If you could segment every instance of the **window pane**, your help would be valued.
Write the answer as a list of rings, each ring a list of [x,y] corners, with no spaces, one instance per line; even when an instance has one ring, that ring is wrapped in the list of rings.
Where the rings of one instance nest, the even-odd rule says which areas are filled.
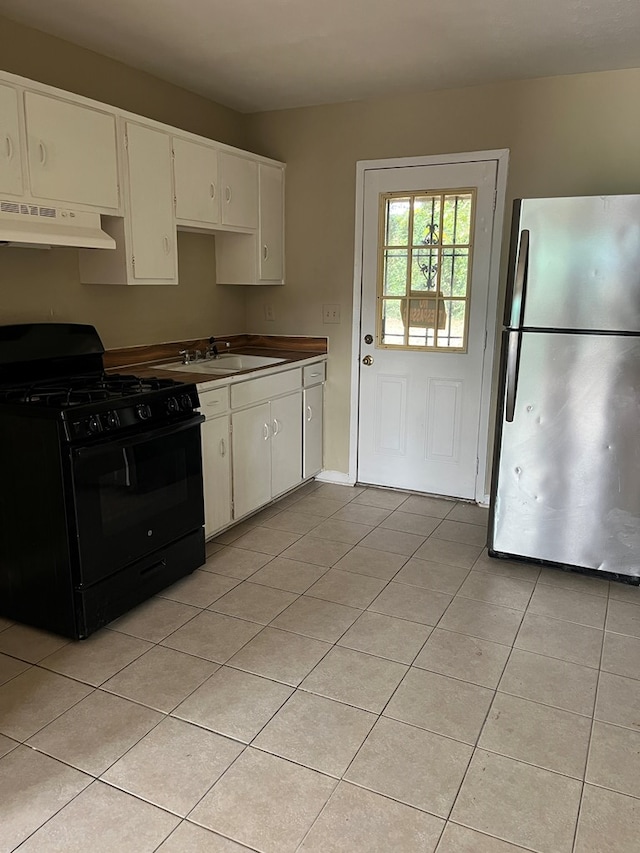
[[[409,198],[395,198],[387,200],[385,236],[385,244],[389,246],[404,246],[408,245],[408,232],[410,205],[411,203]]]
[[[441,347],[462,349],[465,345],[464,337],[465,323],[465,313],[467,309],[467,304],[465,300],[444,300],[445,323],[437,330],[437,339],[436,346]]]
[[[443,214],[443,244],[452,245],[468,244],[470,240],[471,222],[471,194],[445,196]]]
[[[404,345],[404,326],[401,314],[401,300],[391,299],[384,299],[382,302],[382,328],[381,340],[382,344],[391,345]]]
[[[384,274],[383,278],[384,286],[384,295],[406,296],[406,288],[407,266],[408,260],[406,251],[396,250],[384,250]]]
[[[439,243],[440,212],[441,200],[441,196],[423,196],[414,198],[414,215],[413,238],[413,245],[433,245]]]
[[[438,258],[439,250],[436,248],[414,248],[413,252],[411,272],[411,291],[436,291],[438,280]]]
[[[452,296],[463,297],[467,295],[469,266],[469,251],[466,249],[444,249],[442,253],[442,266],[440,278],[440,291],[443,296]]]
[[[445,328],[446,324],[446,316],[443,302],[435,298],[415,299],[409,300],[410,306],[409,325],[411,330],[426,329]]]

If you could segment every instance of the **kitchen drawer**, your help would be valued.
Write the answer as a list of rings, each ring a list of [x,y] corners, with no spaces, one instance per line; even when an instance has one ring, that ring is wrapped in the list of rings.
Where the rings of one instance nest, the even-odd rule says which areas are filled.
[[[262,378],[252,379],[245,382],[240,382],[231,386],[231,408],[237,408],[246,406],[294,391],[301,388],[302,376],[302,369],[294,369]]]
[[[225,385],[219,388],[199,392],[201,410],[207,419],[220,415],[227,411],[229,407],[229,387]]]
[[[312,386],[324,382],[326,378],[326,363],[325,361],[305,366],[303,369],[303,381],[304,387]]]

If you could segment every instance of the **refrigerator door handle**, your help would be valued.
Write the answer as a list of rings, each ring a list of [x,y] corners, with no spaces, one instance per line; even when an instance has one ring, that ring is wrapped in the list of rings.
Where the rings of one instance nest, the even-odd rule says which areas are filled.
[[[513,422],[515,410],[519,365],[521,340],[521,333],[518,331],[509,331],[506,370],[506,396],[505,419],[509,423]]]
[[[510,326],[513,328],[521,328],[524,316],[524,306],[526,282],[528,270],[529,248],[529,242],[530,234],[529,230],[525,229],[521,231],[520,236],[512,299]]]

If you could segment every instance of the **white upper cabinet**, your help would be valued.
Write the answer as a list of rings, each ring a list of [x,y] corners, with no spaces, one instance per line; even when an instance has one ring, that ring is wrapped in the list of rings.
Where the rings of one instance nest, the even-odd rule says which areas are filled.
[[[221,197],[221,221],[223,225],[249,229],[258,229],[258,165],[256,161],[237,156],[224,151],[219,154]]]
[[[216,280],[218,284],[263,285],[284,284],[284,165],[258,163],[259,191],[259,230],[251,234],[227,231],[218,233],[216,239]]]
[[[114,210],[119,207],[116,126],[115,115],[33,92],[26,91],[25,96],[25,109],[28,161],[31,193],[33,197],[69,204],[77,203]]]
[[[177,239],[172,210],[171,149],[170,136],[160,131],[129,122],[126,126],[127,149],[129,219],[131,231],[131,250],[133,258],[133,276],[137,280],[177,282]]]
[[[23,195],[23,179],[20,144],[18,101],[18,96],[15,89],[5,86],[0,86],[0,193],[12,195]]]
[[[218,151],[213,147],[200,144],[174,136],[173,140],[176,219],[187,223],[207,225],[217,224],[220,220],[220,195],[218,181]]]
[[[259,168],[259,192],[260,276],[260,281],[270,281],[281,283],[284,277],[283,260],[284,243],[283,238],[284,204],[284,173],[281,167],[268,165],[260,163]]]

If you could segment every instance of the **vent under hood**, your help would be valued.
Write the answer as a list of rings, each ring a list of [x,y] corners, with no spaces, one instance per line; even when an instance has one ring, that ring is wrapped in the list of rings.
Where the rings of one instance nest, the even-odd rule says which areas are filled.
[[[19,201],[0,200],[0,245],[23,246],[62,246],[88,248],[116,249],[116,241],[101,229],[100,214],[37,205]]]

